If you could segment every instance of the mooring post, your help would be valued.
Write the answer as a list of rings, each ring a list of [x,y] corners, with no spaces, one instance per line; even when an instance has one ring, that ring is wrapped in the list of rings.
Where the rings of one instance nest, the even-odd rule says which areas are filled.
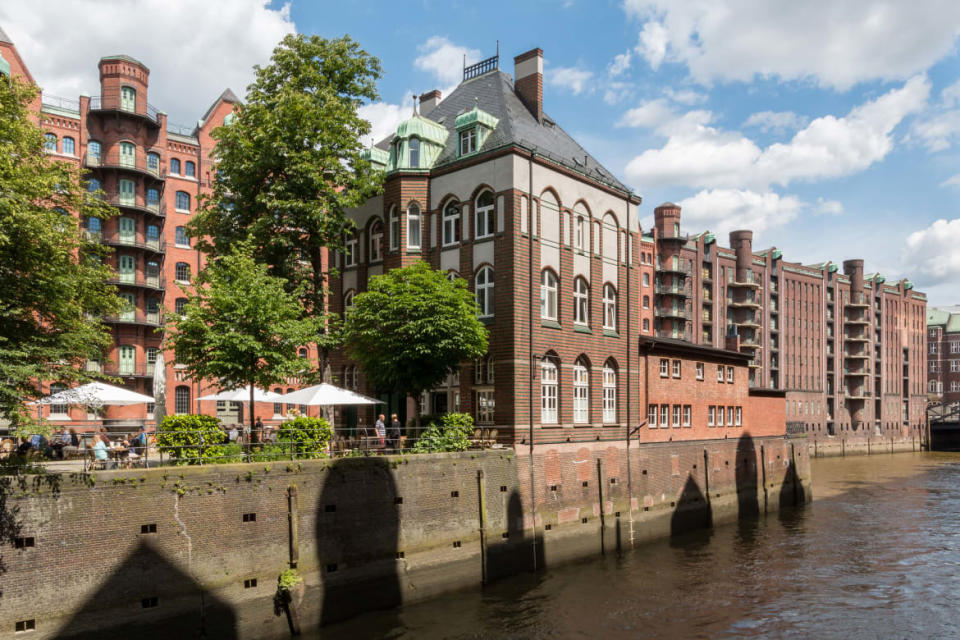
[[[868,436],[868,455],[871,455],[871,438],[872,437]]]
[[[761,445],[760,451],[761,455],[761,475],[763,487],[764,505],[764,513],[766,514],[768,510],[768,491],[766,475],[765,450],[765,446]]]
[[[478,495],[480,544],[481,548],[481,577],[483,586],[487,584],[487,550],[486,527],[486,511],[484,471],[481,469],[477,471]]]
[[[299,556],[298,512],[298,495],[296,485],[292,484],[288,487],[288,520],[289,542],[289,562],[290,568],[297,568]]]
[[[603,492],[603,483],[602,462],[601,458],[597,458],[597,478],[598,494],[600,506],[600,526],[601,548],[601,554],[605,555],[605,508]]]
[[[842,449],[842,457],[845,457],[845,438],[843,438],[841,439]]]
[[[707,504],[709,507],[711,503],[710,490],[709,465],[709,456],[708,452],[705,448],[703,451],[704,469],[704,479],[706,499]]]

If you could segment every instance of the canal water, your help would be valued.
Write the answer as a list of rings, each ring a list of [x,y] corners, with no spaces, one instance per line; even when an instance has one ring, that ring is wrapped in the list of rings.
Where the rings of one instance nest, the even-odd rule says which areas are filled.
[[[813,460],[814,502],[804,507],[672,541],[647,544],[627,552],[501,581],[479,592],[460,593],[397,610],[371,614],[320,630],[322,640],[376,638],[524,639],[637,638],[939,638],[960,637],[960,610],[955,601],[960,589],[960,454],[933,453]]]

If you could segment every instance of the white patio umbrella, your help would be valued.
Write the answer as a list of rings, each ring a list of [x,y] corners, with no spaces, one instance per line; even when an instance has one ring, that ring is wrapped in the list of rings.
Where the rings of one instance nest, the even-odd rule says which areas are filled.
[[[235,389],[219,392],[215,394],[199,397],[198,400],[205,401],[213,400],[217,401],[250,402],[250,385]],[[254,402],[272,402],[279,401],[282,395],[256,387],[254,389]]]
[[[154,368],[153,388],[152,389],[154,396],[154,410],[153,414],[156,428],[158,428],[166,415],[166,383],[165,360],[162,352],[158,353]]]
[[[93,382],[87,384],[62,391],[38,400],[33,404],[49,404],[84,405],[92,407],[113,406],[123,406],[153,402],[154,398],[149,396],[100,382]]]
[[[290,404],[297,404],[311,406],[362,405],[385,404],[381,401],[328,383],[323,383],[285,394],[281,397],[283,402]]]

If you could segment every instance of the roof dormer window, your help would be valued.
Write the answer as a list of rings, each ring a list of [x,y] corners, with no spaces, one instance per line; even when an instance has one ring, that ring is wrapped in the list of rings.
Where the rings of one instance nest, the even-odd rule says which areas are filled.
[[[460,152],[460,156],[465,156],[476,152],[476,128],[470,128],[459,133]]]
[[[420,140],[414,137],[409,139],[408,145],[409,161],[409,167],[415,169],[420,167]]]

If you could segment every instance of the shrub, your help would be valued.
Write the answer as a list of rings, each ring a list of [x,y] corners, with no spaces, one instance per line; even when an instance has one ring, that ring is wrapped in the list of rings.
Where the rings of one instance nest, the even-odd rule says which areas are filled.
[[[158,445],[180,464],[196,464],[200,462],[218,462],[228,453],[227,443],[228,439],[227,435],[221,428],[219,422],[215,417],[204,415],[172,415],[165,417],[157,431],[156,440]]]
[[[413,451],[417,453],[448,452],[465,451],[469,445],[474,426],[473,418],[467,413],[448,413],[435,417],[431,417],[431,421],[413,446]]]
[[[299,416],[281,423],[277,433],[277,442],[288,455],[292,447],[297,458],[318,458],[324,456],[333,431],[329,423],[323,418]]]

